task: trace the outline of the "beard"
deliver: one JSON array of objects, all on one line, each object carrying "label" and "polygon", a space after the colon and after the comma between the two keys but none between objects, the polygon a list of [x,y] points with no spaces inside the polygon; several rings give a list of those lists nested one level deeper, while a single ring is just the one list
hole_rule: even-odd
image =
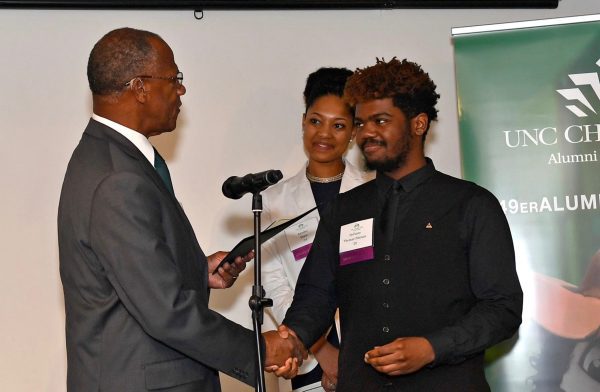
[{"label": "beard", "polygon": [[[400,143],[400,151],[394,156],[390,157],[386,157],[380,160],[370,160],[363,154],[365,161],[365,166],[370,170],[375,170],[383,172],[389,172],[399,168],[405,165],[410,149],[410,137],[405,137]],[[370,138],[365,140],[364,140],[360,147],[362,151],[366,143],[378,144],[387,148],[387,142]]]}]

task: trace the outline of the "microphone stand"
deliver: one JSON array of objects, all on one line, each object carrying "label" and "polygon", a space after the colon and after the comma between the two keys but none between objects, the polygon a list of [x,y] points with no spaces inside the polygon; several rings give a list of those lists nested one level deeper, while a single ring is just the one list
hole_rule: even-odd
[{"label": "microphone stand", "polygon": [[257,370],[257,382],[256,391],[265,392],[264,362],[261,353],[261,346],[260,342],[261,334],[261,326],[263,323],[264,307],[269,307],[273,305],[273,300],[265,297],[265,292],[261,282],[261,247],[260,238],[261,228],[262,198],[259,191],[253,193],[252,205],[252,209],[254,216],[254,248],[255,254],[254,261],[254,284],[252,290],[252,295],[249,300],[249,306],[252,311],[253,326],[254,328],[258,369]]}]

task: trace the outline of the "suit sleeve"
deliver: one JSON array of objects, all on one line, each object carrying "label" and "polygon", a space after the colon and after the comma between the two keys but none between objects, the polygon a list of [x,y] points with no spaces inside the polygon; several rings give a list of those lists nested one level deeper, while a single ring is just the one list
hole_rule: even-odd
[{"label": "suit sleeve", "polygon": [[[255,383],[255,353],[253,332],[227,319],[208,308],[208,293],[206,289],[200,290],[184,289],[181,274],[168,243],[169,233],[165,232],[160,195],[153,184],[143,177],[132,173],[116,173],[105,178],[96,189],[90,213],[90,238],[91,246],[104,269],[121,302],[146,333],[159,341],[208,366],[222,371],[251,385]],[[197,263],[205,263],[206,259],[199,259]],[[191,239],[180,239],[182,241],[196,241]],[[207,287],[206,281],[199,286]]]}]

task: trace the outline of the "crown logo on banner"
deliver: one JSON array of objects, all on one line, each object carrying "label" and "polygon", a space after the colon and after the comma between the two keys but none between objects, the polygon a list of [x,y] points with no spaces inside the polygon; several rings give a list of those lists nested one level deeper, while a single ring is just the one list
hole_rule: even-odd
[{"label": "crown logo on banner", "polygon": [[[597,112],[587,98],[581,88],[575,87],[576,88],[562,89],[555,90],[569,101],[576,101],[577,104],[572,104],[566,105],[566,108],[580,118],[587,117],[590,112],[597,114]],[[598,73],[590,73],[569,74],[569,77],[574,84],[581,87],[585,86],[589,86],[597,96],[598,100],[600,100],[600,82]],[[600,58],[596,63],[596,65],[600,66]]]}]

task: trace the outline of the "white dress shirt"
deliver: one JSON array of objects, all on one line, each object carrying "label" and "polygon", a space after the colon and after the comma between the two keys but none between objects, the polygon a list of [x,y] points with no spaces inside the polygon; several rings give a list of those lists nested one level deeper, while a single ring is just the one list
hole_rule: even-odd
[{"label": "white dress shirt", "polygon": [[155,155],[154,148],[146,136],[130,128],[126,127],[111,120],[105,118],[96,114],[92,114],[92,119],[101,123],[107,126],[116,131],[126,138],[136,146],[148,160],[154,167],[154,161]]}]

